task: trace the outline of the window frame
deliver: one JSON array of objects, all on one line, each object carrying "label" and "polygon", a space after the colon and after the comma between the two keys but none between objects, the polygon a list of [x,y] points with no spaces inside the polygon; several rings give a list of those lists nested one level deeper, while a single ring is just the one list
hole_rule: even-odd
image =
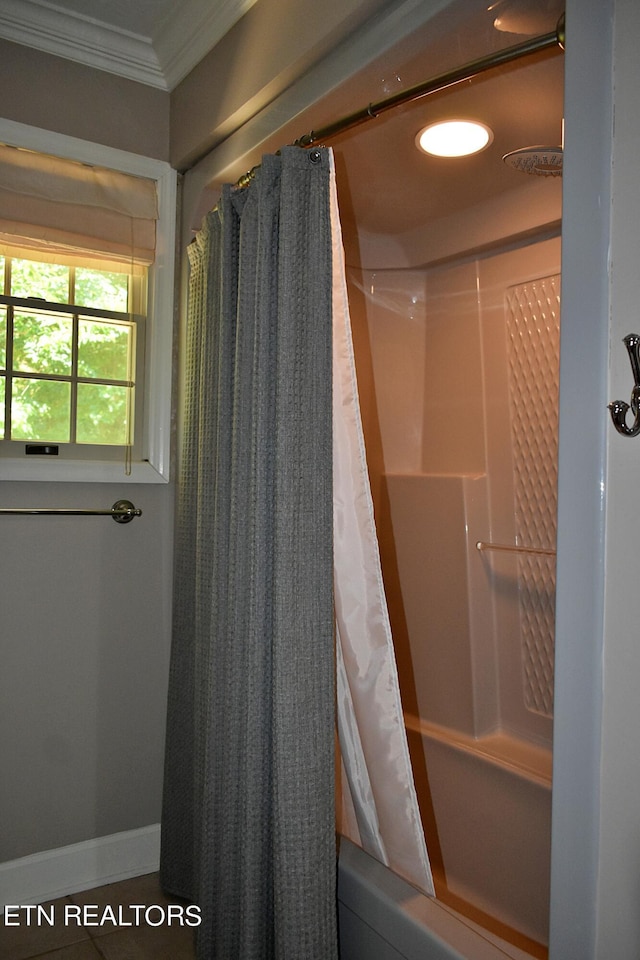
[{"label": "window frame", "polygon": [[[53,446],[60,451],[60,459],[105,460],[124,462],[124,458],[141,459],[144,418],[143,410],[145,367],[144,361],[147,318],[143,302],[146,298],[146,279],[120,270],[128,281],[128,298],[133,308],[127,312],[99,308],[73,303],[74,297],[63,302],[47,301],[38,296],[28,297],[15,296],[11,293],[0,295],[0,306],[6,308],[7,338],[6,387],[13,380],[25,378],[32,380],[52,380],[70,384],[68,415],[70,435],[69,440],[55,439],[46,433],[33,439],[10,437],[0,438],[0,460],[22,458],[15,453],[29,445]],[[79,441],[73,436],[77,427],[77,392],[83,384],[100,382],[107,386],[113,381],[83,376],[79,368],[79,355],[75,349],[70,348],[69,369],[65,372],[37,371],[21,370],[14,360],[15,346],[9,333],[14,327],[16,315],[20,316],[25,310],[28,315],[40,314],[51,317],[66,317],[70,324],[69,335],[73,341],[80,333],[80,326],[85,320],[121,324],[132,329],[133,361],[129,379],[121,381],[121,385],[131,385],[133,392],[134,441],[128,449],[124,443],[102,444]],[[4,260],[22,259],[22,251],[18,250],[19,258],[7,254],[5,245]],[[38,263],[35,257],[24,257]],[[135,395],[142,389],[141,398]],[[68,286],[74,281],[68,278]]]},{"label": "window frame", "polygon": [[149,269],[145,357],[145,379],[142,409],[143,459],[132,462],[127,473],[123,462],[113,460],[24,457],[0,459],[0,480],[26,480],[137,483],[167,483],[170,479],[171,452],[172,366],[174,331],[175,265],[177,172],[166,162],[0,118],[0,141],[15,146],[96,165],[155,180],[157,189],[158,211],[155,262]]}]

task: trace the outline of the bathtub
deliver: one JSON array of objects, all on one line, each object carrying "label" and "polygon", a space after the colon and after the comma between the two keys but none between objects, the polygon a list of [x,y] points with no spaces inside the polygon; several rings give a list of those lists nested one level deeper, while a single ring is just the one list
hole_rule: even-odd
[{"label": "bathtub", "polygon": [[341,960],[506,960],[525,960],[546,955],[549,885],[549,848],[539,839],[549,836],[551,784],[549,751],[499,733],[476,740],[407,718],[407,729],[438,898],[427,898],[344,838],[341,842],[339,864],[339,892]]}]

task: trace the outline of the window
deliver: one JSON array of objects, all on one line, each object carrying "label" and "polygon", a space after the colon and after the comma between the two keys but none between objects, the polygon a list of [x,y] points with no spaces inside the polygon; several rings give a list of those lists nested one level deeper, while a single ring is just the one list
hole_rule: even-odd
[{"label": "window", "polygon": [[79,262],[65,263],[42,261],[7,247],[0,259],[0,276],[4,277],[4,294],[0,298],[0,434],[4,455],[22,454],[40,456],[62,455],[124,460],[124,456],[140,459],[140,423],[136,428],[136,395],[143,395],[146,270],[128,271],[116,262],[108,270]]},{"label": "window", "polygon": [[[0,479],[127,482],[165,482],[169,480],[174,301],[174,273],[177,176],[170,164],[0,118]],[[35,447],[58,447],[58,455],[27,451]],[[146,214],[152,193],[152,220]],[[100,204],[92,199],[97,185]]]}]

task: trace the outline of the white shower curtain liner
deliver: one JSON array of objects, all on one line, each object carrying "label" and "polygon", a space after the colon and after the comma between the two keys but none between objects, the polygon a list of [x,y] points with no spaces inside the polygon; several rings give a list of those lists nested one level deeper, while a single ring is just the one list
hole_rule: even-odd
[{"label": "white shower curtain liner", "polygon": [[358,398],[333,156],[331,151],[331,210],[333,249],[333,380],[334,583],[336,620],[337,698],[338,732],[343,765],[341,833],[428,895],[435,895],[431,870],[418,805],[405,730],[392,637],[382,577]]}]

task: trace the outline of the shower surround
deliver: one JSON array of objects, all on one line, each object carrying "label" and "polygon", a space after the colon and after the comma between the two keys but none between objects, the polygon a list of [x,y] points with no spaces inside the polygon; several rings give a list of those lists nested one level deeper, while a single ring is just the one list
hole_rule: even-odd
[{"label": "shower surround", "polygon": [[[548,938],[556,484],[560,240],[529,240],[427,269],[350,270],[350,295],[362,413],[387,592],[414,771],[439,900],[524,951],[541,956]],[[522,553],[490,549],[495,545],[519,545]]]}]

